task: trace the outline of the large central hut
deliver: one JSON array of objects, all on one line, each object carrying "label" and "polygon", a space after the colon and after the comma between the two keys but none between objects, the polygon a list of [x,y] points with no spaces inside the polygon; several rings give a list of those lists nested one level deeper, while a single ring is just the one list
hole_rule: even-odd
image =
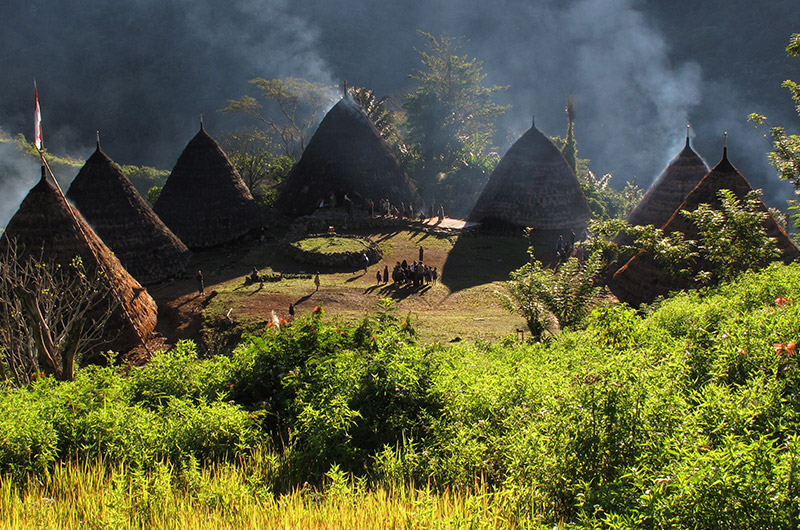
[{"label": "large central hut", "polygon": [[661,229],[679,207],[688,194],[694,189],[709,171],[707,164],[690,146],[689,130],[688,126],[685,147],[669,163],[663,171],[654,181],[648,189],[644,196],[630,214],[627,220],[630,225],[651,225]]},{"label": "large central hut", "polygon": [[153,209],[165,224],[191,249],[210,248],[228,243],[263,225],[261,210],[235,168],[220,146],[205,130],[201,122],[200,130],[188,144],[178,159]]},{"label": "large central hut", "polygon": [[469,216],[470,221],[481,223],[484,228],[501,230],[527,227],[543,231],[559,231],[580,230],[584,228],[591,216],[591,211],[573,169],[558,148],[532,124],[531,128],[520,137],[509,149],[498,164]]},{"label": "large central hut", "polygon": [[77,257],[81,258],[85,268],[91,274],[98,273],[99,281],[108,283],[104,286],[110,294],[108,307],[113,308],[104,330],[104,342],[97,346],[97,352],[111,349],[124,352],[140,345],[150,339],[156,325],[157,307],[150,295],[125,269],[113,253],[96,234],[75,207],[71,206],[60,192],[45,176],[44,171],[38,184],[32,188],[8,224],[0,242],[0,247],[5,248],[12,239],[16,247],[17,259],[31,256],[66,267]]},{"label": "large central hut", "polygon": [[[666,296],[671,292],[691,287],[690,281],[672,275],[649,254],[643,251],[633,257],[614,274],[611,284],[612,291],[621,300],[634,307],[654,301],[658,296]],[[727,147],[724,146],[722,159],[698,184],[688,195],[664,225],[662,230],[668,234],[681,231],[687,239],[698,240],[700,235],[693,222],[680,213],[681,210],[694,211],[702,204],[708,204],[714,209],[720,209],[721,204],[717,194],[721,190],[731,190],[740,201],[753,189],[747,180],[729,161],[727,155]],[[768,236],[775,239],[781,255],[779,259],[787,261],[796,259],[800,253],[781,226],[776,221],[763,202],[759,201],[759,210],[767,214],[763,224]],[[696,265],[694,272],[699,272],[700,268],[710,267],[710,263],[701,263]]]},{"label": "large central hut", "polygon": [[142,284],[157,283],[178,275],[183,271],[192,253],[181,240],[173,234],[143,199],[118,165],[103,152],[98,141],[96,151],[90,156],[73,181],[67,193],[67,198],[72,201],[103,241],[115,254],[127,271]]},{"label": "large central hut", "polygon": [[370,200],[377,204],[383,199],[387,199],[393,204],[419,204],[419,198],[414,183],[402,170],[395,156],[364,110],[345,90],[345,95],[326,115],[308,144],[300,159],[292,169],[283,184],[277,198],[276,207],[285,214],[296,216],[310,214],[333,194],[337,203],[341,204],[346,194],[357,205],[365,206]]}]

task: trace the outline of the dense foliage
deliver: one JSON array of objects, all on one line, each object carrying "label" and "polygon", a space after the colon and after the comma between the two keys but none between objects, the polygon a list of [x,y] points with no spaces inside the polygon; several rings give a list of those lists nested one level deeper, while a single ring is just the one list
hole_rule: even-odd
[{"label": "dense foliage", "polygon": [[[426,43],[426,50],[417,50],[421,59],[421,68],[409,76],[417,82],[417,88],[405,97],[403,108],[406,114],[405,126],[410,153],[406,160],[407,169],[420,187],[424,198],[429,202],[444,202],[450,210],[475,203],[498,159],[490,150],[495,130],[495,119],[505,113],[509,107],[494,103],[494,95],[507,87],[495,86],[484,86],[485,75],[482,71],[482,63],[476,59],[460,54],[464,41],[447,36],[435,37],[429,33],[419,32]],[[465,217],[469,211],[457,213]]]},{"label": "dense foliage", "polygon": [[232,354],[198,361],[192,344],[185,342],[124,375],[114,368],[93,367],[80,370],[73,382],[58,383],[47,377],[25,388],[6,388],[0,392],[0,467],[8,477],[48,471],[56,461],[97,457],[147,470],[168,461],[177,469],[229,460],[243,465],[255,458],[263,464],[248,486],[250,493],[279,491],[305,482],[316,483],[331,469],[360,476],[376,484],[416,484],[470,490],[478,482],[514,501],[520,526],[569,522],[581,527],[652,528],[660,526],[718,528],[722,520],[730,528],[791,528],[798,518],[800,487],[797,476],[800,369],[795,353],[800,315],[800,266],[774,265],[759,273],[750,272],[714,290],[679,295],[643,316],[623,306],[604,306],[591,313],[585,330],[567,331],[545,344],[519,344],[510,339],[496,344],[416,345],[411,321],[394,316],[390,307],[354,326],[328,321],[321,309],[286,326],[249,337]]}]

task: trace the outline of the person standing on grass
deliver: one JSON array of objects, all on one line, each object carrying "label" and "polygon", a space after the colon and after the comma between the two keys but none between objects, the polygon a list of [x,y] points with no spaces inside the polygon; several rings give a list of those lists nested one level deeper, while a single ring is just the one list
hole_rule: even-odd
[{"label": "person standing on grass", "polygon": [[319,272],[317,272],[314,279],[314,283],[316,287],[315,290],[315,292],[319,290],[320,284],[320,277]]},{"label": "person standing on grass", "polygon": [[422,263],[423,261],[424,250],[422,246],[420,244],[419,249],[419,262]]},{"label": "person standing on grass", "polygon": [[369,259],[366,253],[367,252],[362,252],[362,262],[365,275],[366,274],[368,267],[369,263]]},{"label": "person standing on grass", "polygon": [[376,280],[378,285],[380,285],[382,281],[382,275],[380,270],[378,269],[376,272]]},{"label": "person standing on grass", "polygon": [[196,279],[198,287],[198,294],[203,294],[204,292],[204,278],[202,272],[198,270],[196,275]]},{"label": "person standing on grass", "polygon": [[389,274],[388,265],[385,265],[383,273],[383,283],[388,284],[389,280]]}]

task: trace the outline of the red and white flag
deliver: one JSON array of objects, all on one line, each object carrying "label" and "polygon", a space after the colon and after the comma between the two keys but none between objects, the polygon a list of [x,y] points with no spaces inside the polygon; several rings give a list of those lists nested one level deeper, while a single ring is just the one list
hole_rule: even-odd
[{"label": "red and white flag", "polygon": [[34,81],[34,93],[35,99],[34,122],[34,143],[37,149],[41,151],[43,149],[43,145],[41,123],[41,112],[38,100],[38,94],[35,79]]}]

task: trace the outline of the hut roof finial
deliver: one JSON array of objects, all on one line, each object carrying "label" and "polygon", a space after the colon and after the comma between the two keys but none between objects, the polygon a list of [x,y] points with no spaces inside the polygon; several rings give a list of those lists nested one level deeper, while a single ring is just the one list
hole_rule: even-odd
[{"label": "hut roof finial", "polygon": [[727,141],[728,133],[729,132],[725,131],[723,137],[723,159],[727,159]]},{"label": "hut roof finial", "polygon": [[204,127],[203,114],[200,114],[200,129],[203,130],[204,130]]},{"label": "hut roof finial", "polygon": [[342,83],[343,89],[343,97],[347,98],[348,94],[347,80],[343,80],[343,85]]},{"label": "hut roof finial", "polygon": [[99,130],[97,130],[96,133],[96,142],[97,150],[100,150],[100,141]]},{"label": "hut roof finial", "polygon": [[532,119],[531,123],[532,128],[535,128],[535,115],[532,115]]},{"label": "hut roof finial", "polygon": [[689,124],[687,124],[686,129],[686,146],[688,147],[690,144],[690,131],[691,125]]}]

